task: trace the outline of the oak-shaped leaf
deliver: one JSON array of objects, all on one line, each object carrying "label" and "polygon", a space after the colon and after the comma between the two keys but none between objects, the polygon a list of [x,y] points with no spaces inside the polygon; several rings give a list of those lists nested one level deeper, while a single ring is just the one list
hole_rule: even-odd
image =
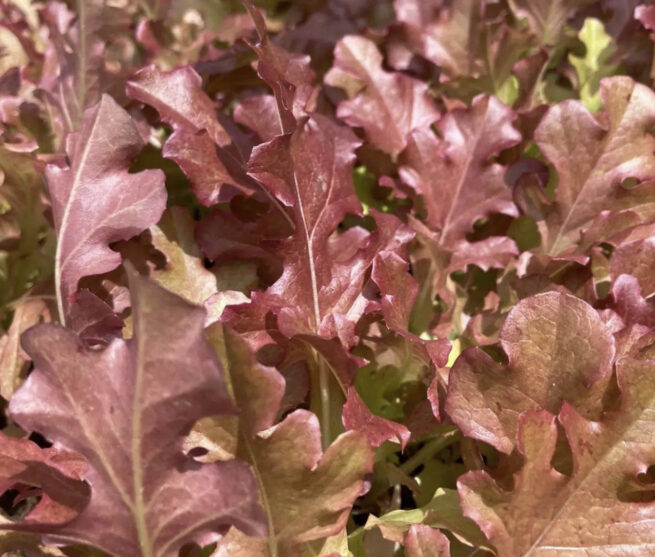
[{"label": "oak-shaped leaf", "polygon": [[11,397],[10,415],[23,429],[40,432],[59,446],[79,452],[88,460],[88,470],[84,476],[91,488],[91,501],[76,519],[58,528],[35,524],[32,529],[49,535],[50,539],[65,543],[87,543],[115,556],[176,557],[180,546],[236,525],[247,533],[261,534],[264,529],[255,480],[245,464],[234,461],[201,466],[182,453],[183,437],[198,419],[204,416],[235,411],[222,380],[220,365],[203,335],[204,312],[145,278],[133,275],[130,279],[133,317],[133,337],[129,340],[116,339],[102,350],[87,349],[73,332],[56,325],[40,325],[29,330],[22,339],[26,351],[32,358],[36,367],[21,388]]},{"label": "oak-shaped leaf", "polygon": [[325,78],[325,84],[344,89],[350,98],[339,103],[337,113],[338,117],[350,125],[364,128],[369,143],[392,156],[398,155],[407,145],[409,135],[413,130],[427,128],[439,118],[439,113],[428,93],[427,85],[415,79],[398,72],[388,73],[382,66],[382,56],[374,42],[364,37],[352,35],[339,40],[335,48],[335,64]]},{"label": "oak-shaped leaf", "polygon": [[552,164],[557,172],[557,185],[555,189],[555,202],[534,213],[542,240],[541,249],[550,256],[573,256],[578,253],[578,244],[584,234],[584,244],[607,241],[623,227],[628,229],[654,220],[652,205],[655,200],[655,138],[648,132],[655,122],[655,93],[649,88],[634,81],[628,77],[623,76],[603,79],[599,88],[605,111],[594,116],[579,101],[565,101],[550,107],[535,132],[535,140],[540,150]]},{"label": "oak-shaped leaf", "polygon": [[517,209],[513,202],[511,190],[504,179],[505,166],[491,160],[505,150],[518,144],[521,140],[521,135],[512,125],[515,116],[512,110],[494,97],[480,96],[474,100],[470,109],[453,110],[444,116],[437,125],[441,135],[441,140],[429,129],[415,130],[410,136],[408,147],[402,156],[400,174],[403,181],[423,197],[427,211],[426,224],[433,230],[439,233],[439,245],[454,249],[458,242],[466,241],[466,234],[471,232],[476,221],[496,212],[517,216]]},{"label": "oak-shaped leaf", "polygon": [[509,360],[506,366],[496,362],[480,348],[467,349],[459,357],[451,370],[446,403],[446,412],[465,435],[487,442],[503,452],[510,453],[514,446],[519,414],[527,410],[542,408],[557,414],[565,400],[588,417],[597,418],[602,412],[602,398],[609,384],[615,351],[614,338],[595,310],[585,302],[573,296],[556,292],[547,292],[523,300],[514,307],[507,318],[500,335],[500,342]]},{"label": "oak-shaped leaf", "polygon": [[[412,253],[415,270],[423,268],[426,272],[421,272],[421,301],[434,300],[436,293],[452,307],[452,293],[444,291],[447,278],[452,271],[466,269],[467,265],[473,264],[483,269],[506,266],[518,251],[514,241],[506,236],[493,236],[477,241],[469,241],[468,236],[473,230],[476,222],[498,213],[514,216],[519,214],[512,198],[512,192],[505,180],[506,166],[496,160],[501,152],[518,144],[522,136],[513,126],[514,112],[496,98],[484,95],[474,98],[471,108],[451,110],[437,124],[440,138],[430,129],[417,129],[410,134],[407,147],[400,156],[399,174],[403,183],[410,187],[421,197],[425,212],[424,220],[410,217],[410,222],[424,248]],[[424,318],[419,313],[414,316],[412,324],[416,330],[423,331],[432,317]]]},{"label": "oak-shaped leaf", "polygon": [[[251,314],[262,314],[262,308],[276,313],[280,329],[284,335],[308,334],[343,337],[339,329],[355,322],[364,312],[366,301],[361,298],[366,274],[377,252],[383,249],[399,249],[411,239],[411,233],[394,216],[376,214],[377,230],[371,233],[357,226],[338,234],[337,228],[347,214],[361,215],[362,208],[355,194],[352,178],[356,147],[360,144],[352,131],[319,114],[314,114],[299,125],[292,134],[282,136],[255,148],[249,166],[249,173],[256,178],[284,205],[288,207],[295,228],[293,234],[279,242],[276,251],[283,263],[283,274],[265,292],[253,297],[253,302],[242,310]],[[239,316],[230,321],[238,328]]]},{"label": "oak-shaped leaf", "polygon": [[[214,324],[208,330],[208,336],[220,357],[236,404],[240,410],[236,453],[239,457],[250,463],[257,478],[263,507],[268,517],[269,532],[264,544],[258,544],[235,534],[219,544],[219,555],[247,555],[273,557],[290,557],[302,553],[304,543],[334,535],[344,528],[354,501],[363,491],[365,477],[371,472],[373,455],[368,443],[362,434],[350,431],[341,435],[323,453],[319,423],[315,415],[305,410],[297,410],[289,414],[280,422],[276,423],[284,390],[284,380],[276,370],[259,364],[246,342],[233,331],[221,324]],[[243,552],[244,543],[253,553]],[[228,544],[231,552],[225,554]]]},{"label": "oak-shaped leaf", "polygon": [[258,187],[246,176],[244,158],[248,155],[241,152],[226,129],[219,120],[215,104],[203,90],[200,76],[190,67],[181,67],[169,72],[164,72],[153,66],[148,66],[137,72],[127,84],[127,95],[156,109],[162,121],[172,126],[174,131],[162,148],[163,156],[176,162],[189,179],[193,192],[203,205],[209,206],[230,198],[231,192],[224,189],[227,184],[234,190],[250,194]]},{"label": "oak-shaped leaf", "polygon": [[130,116],[109,95],[103,95],[99,103],[85,112],[80,131],[70,134],[67,139],[67,150],[70,166],[63,168],[50,164],[46,170],[46,178],[51,200],[58,242],[55,259],[55,279],[60,317],[63,323],[72,296],[76,291],[79,280],[83,277],[110,271],[121,263],[121,255],[108,247],[110,243],[130,238],[158,221],[165,207],[166,195],[163,172],[159,170],[145,170],[136,174],[129,174],[130,165],[143,146],[143,142]]},{"label": "oak-shaped leaf", "polygon": [[[567,555],[581,552],[596,556],[624,554],[639,557],[650,555],[655,545],[655,532],[651,526],[655,518],[654,491],[650,469],[655,461],[650,435],[655,398],[652,377],[655,362],[651,359],[637,360],[627,357],[617,361],[617,380],[621,394],[620,408],[603,416],[601,421],[588,421],[566,403],[557,417],[543,410],[531,410],[520,415],[517,436],[517,444],[524,461],[522,468],[514,474],[513,490],[507,491],[499,487],[487,473],[481,471],[469,472],[457,482],[464,513],[477,522],[500,554],[509,557],[556,554]],[[557,420],[564,429],[572,455],[573,468],[569,475],[562,474],[553,467],[553,458],[558,441]]]}]

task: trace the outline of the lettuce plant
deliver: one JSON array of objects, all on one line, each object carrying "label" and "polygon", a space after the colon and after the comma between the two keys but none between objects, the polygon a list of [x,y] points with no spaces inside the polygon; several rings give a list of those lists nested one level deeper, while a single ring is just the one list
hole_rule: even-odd
[{"label": "lettuce plant", "polygon": [[655,6],[642,0],[164,0],[0,0],[0,554],[9,556],[132,557],[489,557],[649,556],[655,554],[655,96]]}]

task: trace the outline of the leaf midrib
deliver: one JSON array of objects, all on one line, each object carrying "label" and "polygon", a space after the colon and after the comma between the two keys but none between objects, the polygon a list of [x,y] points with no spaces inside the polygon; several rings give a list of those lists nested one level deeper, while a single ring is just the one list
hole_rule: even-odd
[{"label": "leaf midrib", "polygon": [[[539,545],[546,535],[550,532],[570,503],[575,494],[581,491],[595,471],[617,450],[617,446],[626,435],[626,433],[634,427],[636,423],[640,422],[642,417],[646,412],[651,411],[655,405],[655,394],[649,398],[649,402],[635,418],[631,420],[621,429],[619,434],[616,434],[611,442],[603,452],[601,457],[590,467],[589,467],[580,480],[576,482],[572,477],[571,482],[575,482],[575,484],[562,503],[559,509],[555,515],[544,528],[539,536],[528,550],[522,557],[531,557],[537,549],[544,549]],[[579,549],[585,549],[584,545]]]},{"label": "leaf midrib", "polygon": [[65,326],[66,322],[65,318],[64,303],[61,287],[62,271],[62,246],[64,245],[63,238],[65,238],[68,228],[71,208],[78,194],[88,157],[96,141],[96,133],[99,128],[98,124],[103,106],[102,99],[95,116],[88,139],[85,143],[79,162],[74,172],[72,185],[66,200],[66,204],[59,231],[55,257],[55,289],[57,297],[57,303],[60,323]]},{"label": "leaf midrib", "polygon": [[[622,124],[629,107],[632,100],[633,88],[630,99],[626,104],[617,125],[613,129],[609,129],[601,141],[601,145],[591,167],[590,171],[585,178],[584,182],[559,229],[557,235],[551,244],[547,254],[553,256],[558,254],[555,250],[560,242],[570,220],[576,209],[581,198],[585,197],[583,194],[588,187],[591,181],[591,177],[596,171],[600,160],[605,156],[606,152],[607,146],[618,130],[622,128]],[[562,129],[567,130],[566,126],[562,126]],[[597,125],[600,125],[595,118],[594,119]],[[557,187],[561,186],[558,183]]]}]

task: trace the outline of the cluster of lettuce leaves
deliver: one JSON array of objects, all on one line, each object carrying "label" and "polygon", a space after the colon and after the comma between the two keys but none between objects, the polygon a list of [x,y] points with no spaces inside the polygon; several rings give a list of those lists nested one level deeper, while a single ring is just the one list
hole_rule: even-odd
[{"label": "cluster of lettuce leaves", "polygon": [[645,557],[655,554],[655,293],[655,6],[641,0],[267,0],[253,4],[248,0],[1,0],[0,13],[0,552],[7,556],[132,557]]}]

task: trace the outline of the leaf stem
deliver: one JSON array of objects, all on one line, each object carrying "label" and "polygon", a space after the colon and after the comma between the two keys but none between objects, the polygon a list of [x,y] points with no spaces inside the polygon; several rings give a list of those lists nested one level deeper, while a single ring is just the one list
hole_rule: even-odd
[{"label": "leaf stem", "polygon": [[461,442],[461,455],[465,465],[470,470],[482,470],[484,467],[484,463],[478,449],[477,442],[473,439],[465,437]]},{"label": "leaf stem", "polygon": [[321,413],[320,420],[322,446],[324,451],[328,447],[332,439],[330,403],[331,403],[330,390],[329,381],[330,383],[330,373],[324,360],[322,357],[317,357],[318,365],[318,376],[320,399],[320,409]]},{"label": "leaf stem", "polygon": [[426,463],[435,455],[445,448],[459,440],[461,436],[459,430],[451,430],[436,438],[431,440],[423,445],[414,455],[399,467],[405,474],[410,474],[420,466]]}]

